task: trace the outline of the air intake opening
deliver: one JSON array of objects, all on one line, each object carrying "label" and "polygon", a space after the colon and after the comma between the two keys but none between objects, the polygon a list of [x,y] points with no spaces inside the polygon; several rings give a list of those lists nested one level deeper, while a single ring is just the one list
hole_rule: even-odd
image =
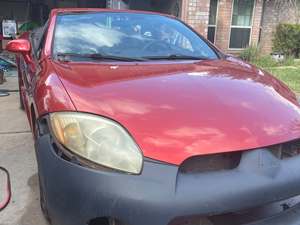
[{"label": "air intake opening", "polygon": [[212,171],[229,170],[236,168],[239,164],[241,159],[241,152],[232,152],[230,153],[214,154],[210,155],[198,156],[190,158],[183,162],[183,163],[180,167],[180,172],[183,173],[196,173]]},{"label": "air intake opening", "polygon": [[279,159],[284,159],[294,157],[300,154],[300,139],[297,140],[288,142],[268,147],[273,154]]}]

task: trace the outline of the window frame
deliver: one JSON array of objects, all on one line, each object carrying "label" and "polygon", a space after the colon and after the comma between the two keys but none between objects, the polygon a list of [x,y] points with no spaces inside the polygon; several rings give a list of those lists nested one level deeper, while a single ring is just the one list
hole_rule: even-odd
[{"label": "window frame", "polygon": [[[215,28],[214,37],[214,42],[210,42],[214,44],[216,43],[217,30],[219,11],[219,6],[220,0],[217,0],[217,4],[216,17],[216,24],[212,25],[213,24],[209,24],[209,20],[208,19],[208,24],[207,28]],[[207,35],[207,39],[210,41],[208,38],[208,32]]]},{"label": "window frame", "polygon": [[251,22],[250,26],[244,26],[232,25],[233,20],[234,6],[235,0],[232,0],[231,17],[230,26],[228,46],[228,50],[239,51],[246,49],[244,48],[232,48],[230,47],[231,37],[232,29],[235,28],[246,29],[250,29],[249,40],[248,46],[251,46],[252,40],[252,35],[253,27],[255,12],[257,1],[258,0],[253,0],[253,6],[252,11]]}]

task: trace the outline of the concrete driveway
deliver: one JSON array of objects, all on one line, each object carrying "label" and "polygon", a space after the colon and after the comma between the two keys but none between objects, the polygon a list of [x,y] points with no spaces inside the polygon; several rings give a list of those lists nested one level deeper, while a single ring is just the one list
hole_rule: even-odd
[{"label": "concrete driveway", "polygon": [[[37,168],[32,137],[25,113],[19,109],[19,100],[18,93],[10,93],[10,96],[6,97],[0,97],[0,165],[8,169],[11,175],[12,187],[12,199],[9,206],[4,211],[0,212],[0,225],[45,225],[47,224],[42,215],[39,204],[39,194],[38,183]],[[0,89],[6,89],[13,90],[17,89],[17,77],[7,77],[8,82],[3,85],[0,85]]]}]

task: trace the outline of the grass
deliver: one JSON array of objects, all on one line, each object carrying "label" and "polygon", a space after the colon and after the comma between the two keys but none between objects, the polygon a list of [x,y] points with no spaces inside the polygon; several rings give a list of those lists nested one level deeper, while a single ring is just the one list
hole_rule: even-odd
[{"label": "grass", "polygon": [[276,77],[281,80],[288,85],[290,89],[294,91],[297,95],[300,95],[300,61],[299,59],[295,60],[293,58],[289,58],[287,59],[282,62],[277,62],[274,60],[269,56],[260,56],[251,62],[259,67],[264,69],[269,72]]},{"label": "grass", "polygon": [[300,95],[300,66],[292,66],[294,67],[288,66],[290,67],[275,67],[265,68],[266,70],[276,77],[281,80],[285,83],[298,95]]},{"label": "grass", "polygon": [[269,55],[261,55],[259,49],[254,46],[250,46],[250,47],[241,52],[239,57],[244,60],[250,62],[260,68],[262,68],[270,73],[285,83],[293,91],[298,95],[300,95],[300,59],[295,59],[292,57],[288,57],[284,60],[279,62],[275,60]]}]

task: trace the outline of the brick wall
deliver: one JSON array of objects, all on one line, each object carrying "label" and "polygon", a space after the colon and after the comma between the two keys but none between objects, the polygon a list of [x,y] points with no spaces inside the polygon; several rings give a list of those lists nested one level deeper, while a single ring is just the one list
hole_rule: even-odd
[{"label": "brick wall", "polygon": [[258,44],[259,40],[261,24],[262,15],[263,11],[263,0],[256,0],[256,1],[253,14],[253,22],[252,27],[251,40],[250,44],[255,46]]},{"label": "brick wall", "polygon": [[[233,0],[219,0],[218,13],[217,28],[216,43],[215,43],[218,47],[224,51],[231,53],[233,53],[241,50],[229,50],[230,33],[232,12]],[[253,19],[251,36],[250,41],[251,45],[257,45],[259,38],[260,29],[262,13],[263,5],[263,0],[256,0],[254,9],[253,14]]]},{"label": "brick wall", "polygon": [[[210,0],[183,0],[182,11],[182,19],[196,29],[201,34],[206,37],[207,35],[207,28],[208,24],[209,12]],[[217,21],[216,36],[215,45],[221,49],[226,52],[232,53],[237,52],[234,50],[229,50],[230,31],[231,23],[232,12],[233,0],[219,0]],[[258,43],[260,30],[261,21],[263,6],[263,0],[256,0],[253,15],[253,24],[251,36],[251,44],[255,45]]]},{"label": "brick wall", "polygon": [[206,37],[207,35],[208,20],[209,16],[209,12],[210,0],[183,0],[182,3],[182,19],[191,26],[198,32],[201,34]]},{"label": "brick wall", "polygon": [[273,37],[276,27],[279,23],[296,23],[297,21],[297,17],[295,12],[295,8],[293,8],[286,4],[282,4],[279,6],[274,4],[274,1],[266,1],[264,9],[264,13],[262,21],[262,31],[261,35],[260,48],[262,52],[266,54],[272,52],[272,41]]},{"label": "brick wall", "polygon": [[232,11],[232,1],[234,0],[219,0],[218,10],[216,34],[216,39],[215,43],[217,47],[218,47],[224,51],[227,51],[229,46],[230,32],[231,21]]}]

